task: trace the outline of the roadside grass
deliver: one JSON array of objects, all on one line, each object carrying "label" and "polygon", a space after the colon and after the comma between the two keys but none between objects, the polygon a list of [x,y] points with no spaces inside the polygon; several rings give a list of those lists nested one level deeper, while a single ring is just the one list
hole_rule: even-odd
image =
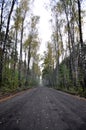
[{"label": "roadside grass", "polygon": [[73,95],[78,95],[78,96],[86,98],[86,88],[83,92],[83,89],[81,87],[77,89],[74,87],[69,87],[69,89],[65,88],[60,87],[62,88],[59,87],[57,88],[56,89]]},{"label": "roadside grass", "polygon": [[37,87],[37,85],[32,86],[34,85],[29,85],[27,86],[20,86],[22,87],[14,86],[16,87],[10,86],[12,87],[8,86],[2,86],[0,89],[0,99],[2,99],[3,98],[17,93],[30,89]]}]

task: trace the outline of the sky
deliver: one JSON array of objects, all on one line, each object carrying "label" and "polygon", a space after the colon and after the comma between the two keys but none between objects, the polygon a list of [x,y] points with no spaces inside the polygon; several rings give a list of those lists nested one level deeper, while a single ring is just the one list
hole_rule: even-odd
[{"label": "sky", "polygon": [[34,14],[40,16],[39,27],[39,36],[41,40],[41,44],[40,49],[41,55],[46,49],[46,44],[48,40],[49,42],[51,34],[51,29],[49,21],[51,18],[51,14],[49,9],[46,9],[46,5],[49,5],[49,0],[35,0],[34,2],[34,6],[33,9],[34,7],[33,12]]}]

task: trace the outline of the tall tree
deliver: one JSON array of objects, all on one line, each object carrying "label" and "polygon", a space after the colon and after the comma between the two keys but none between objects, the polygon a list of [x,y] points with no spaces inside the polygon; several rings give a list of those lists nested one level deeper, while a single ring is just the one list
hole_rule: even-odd
[{"label": "tall tree", "polygon": [[21,9],[22,8],[18,7],[18,3],[17,6],[15,13],[14,20],[14,26],[13,26],[15,30],[15,35],[14,33],[15,37],[15,44],[14,49],[15,53],[14,58],[14,73],[16,71],[15,68],[16,70],[16,65],[17,57],[16,59],[17,55],[17,51],[18,41],[18,34],[20,29],[21,23]]},{"label": "tall tree", "polygon": [[81,15],[81,4],[80,0],[77,0],[78,4],[78,12],[79,24],[78,23],[79,27],[79,32],[80,40],[81,48],[83,48],[83,41],[82,32],[82,28]]},{"label": "tall tree", "polygon": [[21,1],[20,5],[21,13],[21,28],[20,26],[21,30],[20,28],[21,32],[20,47],[20,51],[19,62],[19,73],[18,77],[19,83],[19,87],[21,87],[21,75],[22,69],[21,71],[22,65],[22,49],[23,39],[24,27],[24,23],[26,16],[26,14],[28,10],[28,1],[27,0],[23,1],[25,0]]},{"label": "tall tree", "polygon": [[47,52],[45,52],[43,65],[42,76],[44,84],[49,86],[53,86],[54,84],[54,79],[53,75],[54,67],[54,60],[53,53],[52,44],[48,42],[47,45]]},{"label": "tall tree", "polygon": [[30,72],[29,74],[30,67],[30,63],[31,59],[32,58],[35,56],[36,56],[38,45],[39,47],[38,33],[37,25],[39,20],[39,16],[32,16],[31,21],[30,28],[30,32],[26,41],[25,42],[26,49],[28,54],[27,58],[28,60],[28,62],[26,74],[26,79],[25,84],[27,87],[28,84]]},{"label": "tall tree", "polygon": [[[8,15],[8,18],[7,19],[6,31],[5,31],[4,41],[3,41],[3,48],[2,48],[1,59],[0,59],[0,83],[2,83],[2,73],[3,73],[3,66],[4,66],[4,53],[5,53],[5,49],[6,49],[6,42],[7,42],[8,34],[9,33],[10,20],[11,20],[11,17],[16,0],[14,0],[12,1],[11,8],[10,8],[10,11]],[[3,11],[3,4],[4,2],[2,3],[2,11]],[[2,12],[3,13],[3,12]],[[4,15],[4,14],[3,14]],[[1,17],[2,17],[2,16]]]}]

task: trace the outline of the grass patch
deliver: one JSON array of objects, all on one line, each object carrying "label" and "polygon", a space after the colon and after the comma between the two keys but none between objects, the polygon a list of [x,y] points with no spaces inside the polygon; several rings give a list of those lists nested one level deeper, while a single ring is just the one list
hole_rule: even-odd
[{"label": "grass patch", "polygon": [[15,94],[19,92],[21,92],[25,90],[32,89],[30,88],[35,88],[35,86],[28,86],[16,87],[12,87],[8,86],[10,87],[6,86],[4,86],[0,88],[0,98],[2,98]]},{"label": "grass patch", "polygon": [[81,97],[85,97],[86,99],[86,88],[83,92],[83,89],[80,87],[76,89],[75,87],[71,87],[71,89],[69,86],[69,89],[61,87],[61,89],[59,86],[58,88],[54,88],[56,89],[67,93],[74,95],[77,95]]}]

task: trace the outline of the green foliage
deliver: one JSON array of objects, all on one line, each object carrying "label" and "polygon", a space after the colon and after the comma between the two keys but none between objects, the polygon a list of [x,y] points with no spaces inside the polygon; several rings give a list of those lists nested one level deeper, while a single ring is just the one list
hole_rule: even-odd
[{"label": "green foliage", "polygon": [[52,79],[53,75],[52,77],[53,73],[53,71],[54,67],[53,69],[54,65],[54,59],[52,51],[52,47],[51,43],[48,43],[47,48],[47,52],[45,53],[43,67],[44,67],[42,71],[42,77],[44,81],[45,84],[49,86],[50,85],[52,85]]},{"label": "green foliage", "polygon": [[69,70],[65,64],[61,64],[60,66],[59,73],[59,85],[63,87],[64,87],[65,84],[65,87],[69,86],[70,83]]},{"label": "green foliage", "polygon": [[6,69],[4,74],[3,72],[3,80],[2,87],[2,91],[6,92],[10,92],[15,91],[18,87],[18,73],[17,71],[14,75],[14,71],[12,69],[6,68],[5,67],[5,69]]}]

